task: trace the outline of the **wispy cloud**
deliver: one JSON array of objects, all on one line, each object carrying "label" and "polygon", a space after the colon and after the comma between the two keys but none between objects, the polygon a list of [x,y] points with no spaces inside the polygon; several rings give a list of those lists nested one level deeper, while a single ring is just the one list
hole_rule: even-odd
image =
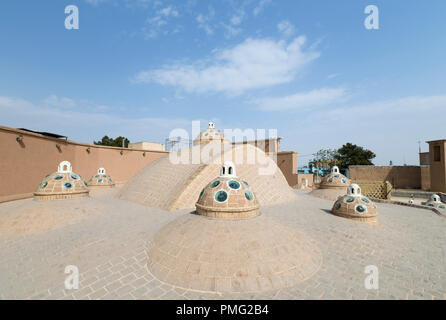
[{"label": "wispy cloud", "polygon": [[345,89],[341,88],[324,88],[298,93],[281,97],[268,97],[251,100],[249,102],[256,105],[260,109],[266,111],[302,110],[306,110],[312,108],[331,105],[335,103],[344,102],[347,98],[347,94]]},{"label": "wispy cloud", "polygon": [[265,10],[263,9],[273,1],[270,0],[260,0],[253,10],[253,15],[256,16],[260,14]]},{"label": "wispy cloud", "polygon": [[74,100],[66,97],[59,97],[53,94],[44,99],[44,104],[48,106],[62,108],[71,108],[76,106],[76,104]]},{"label": "wispy cloud", "polygon": [[2,125],[13,127],[22,127],[36,130],[59,133],[65,135],[74,140],[91,143],[95,139],[99,139],[105,135],[117,136],[122,135],[128,137],[132,141],[154,141],[163,142],[164,138],[168,136],[170,131],[175,128],[190,129],[190,121],[185,119],[150,117],[127,118],[117,115],[109,113],[103,113],[90,109],[83,111],[76,109],[62,109],[34,103],[24,99],[5,96],[0,96],[0,112],[2,115]]},{"label": "wispy cloud", "polygon": [[196,18],[197,24],[198,22],[198,27],[202,29],[207,33],[205,34],[211,35],[214,33],[214,29],[212,25],[211,26],[211,22],[215,15],[215,11],[211,5],[208,9],[208,13],[206,14],[198,14]]},{"label": "wispy cloud", "polygon": [[225,50],[217,50],[213,57],[207,61],[198,61],[192,64],[173,64],[157,69],[139,72],[134,78],[135,82],[148,83],[155,83],[182,88],[187,92],[201,93],[208,92],[224,92],[232,94],[240,94],[247,90],[268,87],[289,82],[293,80],[300,69],[320,56],[319,52],[304,49],[306,40],[305,36],[300,36],[290,42],[282,41],[277,42],[267,39],[248,39],[236,46]]},{"label": "wispy cloud", "polygon": [[179,17],[179,12],[177,8],[173,6],[168,6],[157,10],[155,15],[146,19],[146,25],[142,29],[146,39],[150,39],[155,38],[161,33],[165,35],[171,33],[175,33],[178,27],[174,28],[172,32],[163,28],[168,25],[168,21],[172,18],[176,18]]},{"label": "wispy cloud", "polygon": [[280,33],[281,32],[283,35],[288,36],[292,36],[295,32],[295,28],[293,24],[291,24],[288,20],[284,20],[279,23],[278,23],[277,27]]}]

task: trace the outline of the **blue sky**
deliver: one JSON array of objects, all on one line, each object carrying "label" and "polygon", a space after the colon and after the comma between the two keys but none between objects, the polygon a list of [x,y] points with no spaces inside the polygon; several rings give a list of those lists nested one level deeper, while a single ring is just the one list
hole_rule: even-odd
[{"label": "blue sky", "polygon": [[[39,1],[4,0],[0,4],[0,125],[54,132],[66,135],[72,140],[92,143],[106,134],[110,136],[125,135],[132,141],[152,141],[163,142],[173,128],[191,129],[191,120],[202,120],[203,129],[209,120],[215,121],[218,128],[245,128],[277,129],[282,139],[282,150],[296,150],[301,156],[299,165],[305,164],[311,154],[322,148],[337,148],[346,142],[354,142],[377,153],[376,164],[418,164],[418,141],[446,138],[444,119],[446,104],[445,22],[446,2],[441,0],[419,1],[306,0],[294,1],[263,0],[217,1],[96,0]],[[64,28],[65,6],[73,4],[79,8],[79,30],[68,30]],[[379,8],[379,30],[368,30],[364,27],[365,7],[371,3]],[[422,143],[423,152],[428,146]]]}]

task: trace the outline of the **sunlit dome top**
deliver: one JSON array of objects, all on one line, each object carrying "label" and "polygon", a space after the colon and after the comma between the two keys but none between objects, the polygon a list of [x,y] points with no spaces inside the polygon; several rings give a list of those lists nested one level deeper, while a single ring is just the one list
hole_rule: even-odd
[{"label": "sunlit dome top", "polygon": [[211,181],[201,192],[196,204],[197,214],[218,218],[226,218],[228,219],[253,217],[259,215],[259,205],[254,193],[248,183],[244,180],[237,177],[235,167],[232,162],[228,161],[223,164],[220,170],[220,175]]},{"label": "sunlit dome top", "polygon": [[82,178],[81,176],[73,172],[70,162],[64,161],[59,164],[57,172],[47,175],[39,185],[37,189],[34,193],[34,198],[39,200],[48,199],[63,199],[83,196],[87,196],[89,193],[86,182]]},{"label": "sunlit dome top", "polygon": [[99,168],[97,174],[91,177],[88,181],[88,186],[109,187],[114,187],[115,183],[111,177],[111,176],[106,174],[106,170],[103,168]]},{"label": "sunlit dome top", "polygon": [[361,193],[361,188],[356,184],[350,184],[347,189],[347,194],[343,196],[339,196],[337,201],[333,204],[332,213],[339,216],[356,220],[361,221],[377,221],[377,217],[376,206],[372,201]]},{"label": "sunlit dome top", "polygon": [[202,131],[198,137],[194,140],[194,145],[201,144],[205,144],[214,142],[223,143],[228,143],[227,139],[224,136],[223,132],[220,130],[215,128],[215,126],[213,122],[212,121],[208,123],[208,128]]},{"label": "sunlit dome top", "polygon": [[340,173],[339,169],[337,166],[333,166],[331,170],[331,173],[323,178],[320,184],[320,188],[323,189],[335,188],[338,189],[346,188],[350,183],[350,179],[347,178],[347,177]]},{"label": "sunlit dome top", "polygon": [[433,194],[427,202],[422,202],[422,205],[424,205],[435,208],[440,209],[446,209],[446,205],[442,202],[440,196],[436,195],[438,194]]}]

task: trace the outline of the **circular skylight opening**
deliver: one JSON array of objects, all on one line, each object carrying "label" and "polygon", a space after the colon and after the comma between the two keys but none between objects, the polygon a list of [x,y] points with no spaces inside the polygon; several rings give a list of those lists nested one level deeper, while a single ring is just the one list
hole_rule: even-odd
[{"label": "circular skylight opening", "polygon": [[360,204],[355,207],[355,211],[360,214],[363,214],[367,212],[367,208],[363,205]]},{"label": "circular skylight opening", "polygon": [[228,195],[226,191],[224,190],[220,190],[216,192],[214,198],[216,201],[222,203],[227,201],[228,197]]},{"label": "circular skylight opening", "polygon": [[252,192],[249,190],[245,190],[244,194],[245,194],[246,199],[250,201],[253,201],[254,197]]},{"label": "circular skylight opening", "polygon": [[219,184],[220,186],[220,181],[218,180],[215,181],[210,184],[211,189],[212,188],[214,188],[218,186]]},{"label": "circular skylight opening", "polygon": [[71,182],[65,182],[63,185],[64,188],[67,189],[71,189],[73,186]]},{"label": "circular skylight opening", "polygon": [[232,189],[236,190],[240,189],[241,186],[240,183],[234,180],[229,180],[227,183],[228,186]]}]

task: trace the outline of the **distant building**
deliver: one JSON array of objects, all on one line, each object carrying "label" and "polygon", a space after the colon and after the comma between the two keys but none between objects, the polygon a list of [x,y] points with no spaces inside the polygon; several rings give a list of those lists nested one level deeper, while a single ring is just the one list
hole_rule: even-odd
[{"label": "distant building", "polygon": [[128,148],[133,149],[143,150],[150,151],[165,151],[165,146],[166,145],[153,142],[138,142],[134,143],[129,143]]},{"label": "distant building", "polygon": [[427,165],[429,165],[429,152],[420,152],[419,154],[419,158],[420,166]]},{"label": "distant building", "polygon": [[445,161],[446,155],[445,151],[446,139],[441,140],[427,141],[429,145],[429,155],[430,177],[430,189],[433,191],[446,192],[446,163]]}]

